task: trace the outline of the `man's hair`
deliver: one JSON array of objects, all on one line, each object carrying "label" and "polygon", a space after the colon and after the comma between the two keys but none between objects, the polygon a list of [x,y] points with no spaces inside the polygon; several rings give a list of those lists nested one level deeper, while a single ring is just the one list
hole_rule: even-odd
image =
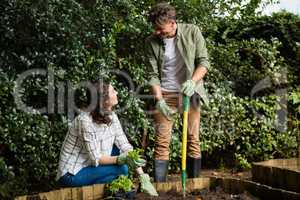
[{"label": "man's hair", "polygon": [[169,4],[165,2],[164,2],[156,4],[151,10],[150,10],[148,19],[152,24],[157,25],[162,25],[170,21],[171,20],[176,20],[176,11],[174,7]]}]

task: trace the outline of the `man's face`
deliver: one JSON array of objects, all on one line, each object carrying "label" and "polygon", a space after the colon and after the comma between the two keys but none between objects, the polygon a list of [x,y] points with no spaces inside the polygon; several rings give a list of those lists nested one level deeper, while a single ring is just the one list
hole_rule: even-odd
[{"label": "man's face", "polygon": [[176,22],[172,20],[173,21],[170,21],[162,25],[159,25],[155,24],[154,27],[154,34],[159,37],[162,38],[170,38],[175,36],[176,32]]}]

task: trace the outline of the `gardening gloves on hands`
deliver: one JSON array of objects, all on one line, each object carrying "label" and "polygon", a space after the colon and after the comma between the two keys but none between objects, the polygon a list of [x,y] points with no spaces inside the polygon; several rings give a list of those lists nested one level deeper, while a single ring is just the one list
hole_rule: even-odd
[{"label": "gardening gloves on hands", "polygon": [[195,91],[196,83],[196,82],[190,79],[191,80],[188,80],[182,84],[181,91],[184,94],[189,97],[193,95]]},{"label": "gardening gloves on hands", "polygon": [[[167,104],[163,98],[156,103],[156,109],[160,112],[169,120],[171,120],[173,116],[176,112],[170,108]],[[181,88],[181,92],[187,96],[189,97],[193,95],[195,91],[196,86],[196,82],[190,79],[189,79],[182,84]]]},{"label": "gardening gloves on hands", "polygon": [[130,168],[135,169],[139,167],[141,167],[145,166],[146,162],[145,160],[140,158],[136,159],[131,158],[127,153],[122,153],[124,154],[120,154],[117,158],[117,164],[121,165],[123,164],[127,164]]},{"label": "gardening gloves on hands", "polygon": [[156,106],[155,106],[157,110],[161,113],[169,120],[171,120],[173,116],[175,113],[175,111],[170,108],[167,104],[164,99],[159,100],[156,104]]},{"label": "gardening gloves on hands", "polygon": [[141,184],[141,191],[146,193],[150,195],[151,196],[158,196],[158,194],[156,190],[150,181],[150,178],[148,174],[146,173],[142,173],[144,174],[139,175],[139,179]]}]

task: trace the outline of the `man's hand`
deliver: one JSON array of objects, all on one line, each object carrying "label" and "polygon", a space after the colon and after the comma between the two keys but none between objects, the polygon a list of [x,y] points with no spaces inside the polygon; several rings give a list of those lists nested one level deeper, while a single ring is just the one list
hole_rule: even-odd
[{"label": "man's hand", "polygon": [[139,167],[141,167],[145,166],[146,162],[145,160],[140,158],[136,160],[135,160],[130,157],[129,157],[127,153],[124,153],[120,155],[117,158],[117,164],[121,165],[123,164],[127,164],[130,168],[135,169]]},{"label": "man's hand", "polygon": [[165,116],[168,120],[172,120],[172,118],[175,113],[175,111],[170,108],[167,104],[164,99],[160,99],[156,104],[156,109]]},{"label": "man's hand", "polygon": [[151,196],[158,196],[158,194],[156,190],[150,181],[150,178],[148,174],[144,173],[140,175],[139,174],[139,178],[141,185],[141,191],[146,193],[150,195]]},{"label": "man's hand", "polygon": [[195,91],[196,83],[196,82],[192,80],[188,80],[182,84],[181,91],[182,93],[189,97],[193,95]]}]

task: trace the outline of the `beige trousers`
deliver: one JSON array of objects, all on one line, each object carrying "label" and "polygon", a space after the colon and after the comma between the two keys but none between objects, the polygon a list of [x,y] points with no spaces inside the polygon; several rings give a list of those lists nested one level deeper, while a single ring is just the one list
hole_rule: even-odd
[{"label": "beige trousers", "polygon": [[[194,94],[191,98],[190,103],[190,107],[188,117],[188,126],[187,149],[187,155],[193,158],[197,158],[201,157],[200,144],[199,135],[200,117],[199,104],[200,98],[198,94]],[[173,124],[173,120],[169,120],[162,114],[156,110],[154,114],[155,129],[156,133],[155,144],[155,149],[154,154],[156,160],[169,160],[169,147],[170,143]],[[163,97],[168,105],[170,107],[178,112],[182,113],[182,95],[178,93],[163,92]]]}]

